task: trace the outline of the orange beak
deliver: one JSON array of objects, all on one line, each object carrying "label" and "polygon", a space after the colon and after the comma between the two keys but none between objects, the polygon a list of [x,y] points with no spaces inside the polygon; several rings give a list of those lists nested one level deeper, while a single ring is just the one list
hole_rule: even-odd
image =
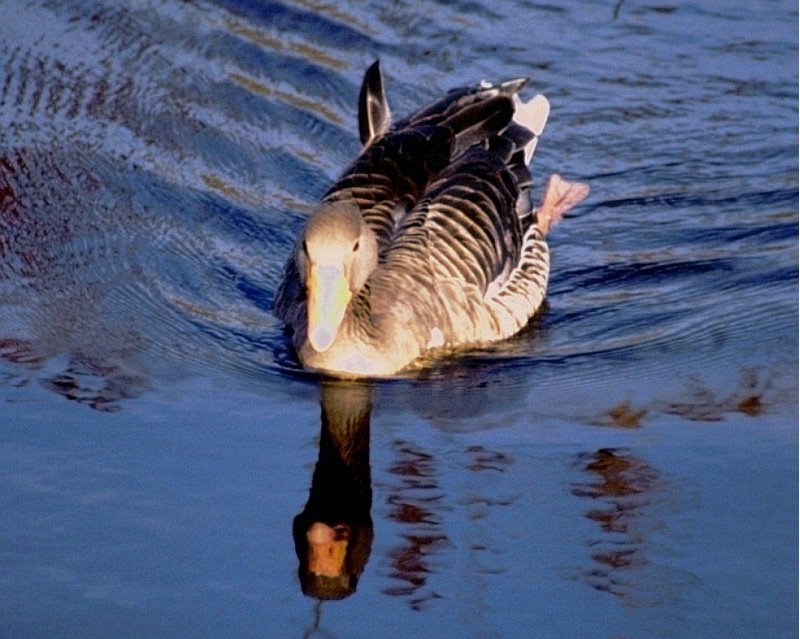
[{"label": "orange beak", "polygon": [[308,325],[308,339],[312,347],[319,352],[325,352],[331,346],[334,341],[352,295],[347,281],[341,269],[337,267],[325,267],[311,264],[308,271],[307,282]]}]

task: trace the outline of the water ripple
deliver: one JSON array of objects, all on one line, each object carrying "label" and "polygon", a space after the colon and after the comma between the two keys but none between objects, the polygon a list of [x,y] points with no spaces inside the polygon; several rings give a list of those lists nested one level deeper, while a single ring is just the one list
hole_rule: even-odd
[{"label": "water ripple", "polygon": [[[152,379],[161,368],[277,378],[298,375],[298,365],[270,308],[283,261],[310,207],[358,149],[354,104],[363,67],[378,54],[383,59],[392,108],[400,115],[456,84],[526,75],[554,102],[553,119],[534,161],[537,185],[553,170],[591,182],[593,198],[557,228],[552,237],[553,263],[549,305],[521,336],[410,377],[468,390],[498,374],[511,395],[529,389],[596,386],[621,375],[658,377],[675,366],[719,372],[743,357],[757,366],[792,357],[774,344],[796,342],[797,220],[796,66],[772,64],[793,48],[794,39],[774,14],[746,20],[736,8],[621,6],[616,21],[609,3],[556,6],[531,2],[395,4],[320,1],[149,3],[137,7],[71,1],[20,3],[0,35],[0,128],[0,286],[3,338],[52,359],[70,353],[98,365],[104,358],[129,368],[137,379]],[[542,37],[521,38],[516,15],[536,15]],[[666,58],[662,51],[678,39],[695,53]],[[728,24],[732,38],[710,24]]]}]

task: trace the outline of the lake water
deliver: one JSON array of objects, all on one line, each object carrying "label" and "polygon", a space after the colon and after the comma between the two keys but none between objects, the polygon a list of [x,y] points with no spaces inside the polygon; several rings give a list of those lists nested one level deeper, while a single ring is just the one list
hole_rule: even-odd
[{"label": "lake water", "polygon": [[[499,637],[674,638],[796,637],[798,630],[798,127],[797,6],[796,2],[472,1],[417,3],[344,0],[149,2],[5,0],[0,12],[0,637],[176,637]],[[282,327],[270,311],[280,269],[310,207],[358,150],[355,104],[363,70],[379,56],[394,112],[401,116],[457,85],[525,76],[552,101],[552,115],[533,164],[538,188],[551,171],[591,184],[592,195],[551,234],[552,276],[547,308],[515,340],[372,386],[327,383],[300,370]],[[344,578],[308,578],[307,530],[315,522],[346,524],[350,532]]]}]

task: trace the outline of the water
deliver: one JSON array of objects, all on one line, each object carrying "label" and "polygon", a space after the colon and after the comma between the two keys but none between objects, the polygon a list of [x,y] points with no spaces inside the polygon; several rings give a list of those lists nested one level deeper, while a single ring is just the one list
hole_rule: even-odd
[{"label": "water", "polygon": [[[797,208],[797,7],[785,0],[766,3],[516,2],[399,3],[321,2],[24,2],[0,4],[0,635],[12,637],[792,637],[797,635]],[[591,184],[593,195],[552,234],[553,268],[548,307],[520,337],[422,373],[369,387],[327,386],[300,370],[270,308],[282,263],[310,207],[358,150],[354,107],[362,72],[376,56],[382,61],[393,111],[401,115],[459,84],[526,76],[553,102],[552,116],[534,162],[538,185],[553,171]],[[347,568],[358,580],[301,583],[304,525],[338,517],[352,532]],[[322,585],[344,599],[319,602]]]}]

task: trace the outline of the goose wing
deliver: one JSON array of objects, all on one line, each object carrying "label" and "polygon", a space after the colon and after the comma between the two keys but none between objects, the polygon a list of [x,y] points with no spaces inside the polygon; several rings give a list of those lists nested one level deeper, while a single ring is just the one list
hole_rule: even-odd
[{"label": "goose wing", "polygon": [[[408,273],[416,281],[422,281],[419,269],[428,269],[438,283],[450,281],[476,291],[475,299],[494,297],[518,268],[533,219],[529,194],[531,179],[527,164],[547,116],[547,102],[541,95],[525,106],[516,95],[527,80],[513,80],[496,85],[485,83],[472,87],[455,89],[439,100],[392,126],[378,62],[366,72],[359,100],[359,132],[365,148],[324,197],[322,201],[355,203],[377,238],[380,263]],[[293,259],[288,260],[276,302],[277,314],[293,324],[291,313],[297,311],[305,297]],[[443,317],[431,321],[448,322],[451,318]]]},{"label": "goose wing", "polygon": [[[509,163],[514,152],[529,144],[536,136],[523,126],[512,125],[517,101],[515,94],[525,83],[524,79],[510,81],[497,86],[483,85],[452,90],[446,96],[390,127],[389,109],[384,93],[379,63],[375,62],[366,72],[359,100],[359,127],[364,150],[324,196],[323,201],[345,201],[357,205],[377,237],[382,260],[404,228],[419,222],[419,207],[426,211],[432,195],[431,190],[446,170],[452,175],[452,167],[475,145],[492,145],[491,153]],[[515,163],[517,182],[527,186],[530,182],[530,177],[524,162]]]},{"label": "goose wing", "polygon": [[430,187],[424,198],[401,223],[391,250],[392,263],[395,267],[420,268],[431,267],[436,278],[454,279],[475,287],[482,294],[487,291],[491,283],[517,261],[522,235],[520,220],[514,211],[519,189],[503,163],[485,149],[475,147],[464,154],[447,168]]}]

